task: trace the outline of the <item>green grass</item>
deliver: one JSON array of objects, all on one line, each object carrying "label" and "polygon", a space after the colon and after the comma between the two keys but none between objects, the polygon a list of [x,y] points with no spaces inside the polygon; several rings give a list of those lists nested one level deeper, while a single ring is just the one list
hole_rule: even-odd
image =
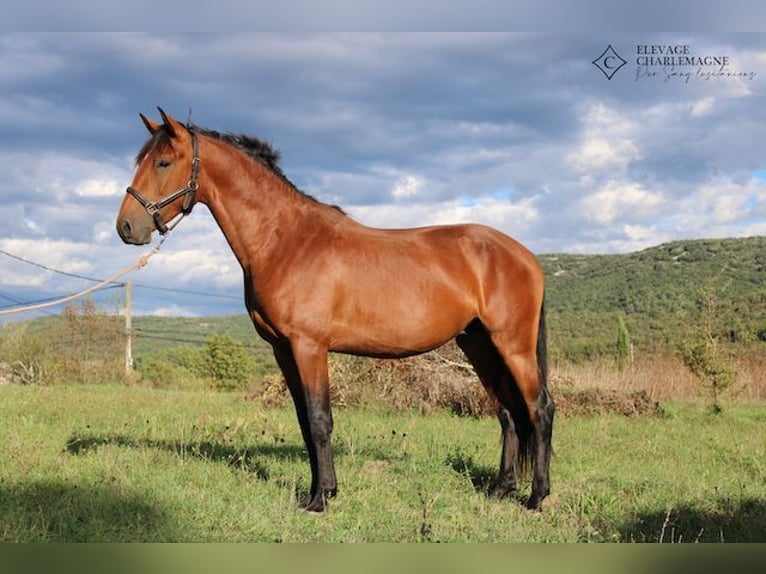
[{"label": "green grass", "polygon": [[554,434],[553,493],[543,513],[531,514],[514,501],[489,499],[481,492],[494,474],[500,450],[498,426],[493,419],[461,418],[442,412],[427,417],[370,410],[336,409],[335,447],[340,493],[323,516],[306,515],[297,509],[297,499],[306,493],[310,479],[298,427],[291,409],[268,409],[237,394],[167,391],[121,387],[0,387],[0,541],[287,541],[402,541],[540,542],[545,541],[766,541],[766,445],[763,440],[765,405],[728,405],[722,415],[708,415],[701,405],[666,404],[666,417],[627,418],[612,414],[558,419]]}]

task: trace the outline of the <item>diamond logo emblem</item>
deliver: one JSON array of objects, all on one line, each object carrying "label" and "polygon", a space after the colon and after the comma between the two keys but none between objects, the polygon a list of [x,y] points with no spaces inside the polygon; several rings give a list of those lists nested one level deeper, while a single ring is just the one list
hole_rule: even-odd
[{"label": "diamond logo emblem", "polygon": [[614,49],[610,44],[599,57],[592,62],[605,76],[609,80],[627,63]]}]

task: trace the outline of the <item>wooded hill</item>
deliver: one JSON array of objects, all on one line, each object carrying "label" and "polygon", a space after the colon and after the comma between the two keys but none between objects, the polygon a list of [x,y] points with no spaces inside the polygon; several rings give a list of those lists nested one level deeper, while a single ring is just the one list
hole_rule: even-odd
[{"label": "wooded hill", "polygon": [[586,358],[611,352],[616,341],[619,315],[623,317],[634,345],[647,350],[674,346],[710,324],[711,331],[722,338],[735,342],[766,341],[766,237],[740,239],[690,240],[672,242],[633,253],[616,255],[581,255],[553,254],[539,256],[547,277],[547,307],[550,329],[550,345],[553,351],[574,359]]}]

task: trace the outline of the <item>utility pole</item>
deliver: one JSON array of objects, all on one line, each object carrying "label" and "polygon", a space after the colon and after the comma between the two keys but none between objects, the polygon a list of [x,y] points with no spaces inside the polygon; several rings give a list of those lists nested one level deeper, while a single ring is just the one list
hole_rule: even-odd
[{"label": "utility pole", "polygon": [[125,307],[124,311],[125,321],[125,371],[126,377],[130,375],[133,368],[132,345],[132,285],[130,281],[125,281]]}]

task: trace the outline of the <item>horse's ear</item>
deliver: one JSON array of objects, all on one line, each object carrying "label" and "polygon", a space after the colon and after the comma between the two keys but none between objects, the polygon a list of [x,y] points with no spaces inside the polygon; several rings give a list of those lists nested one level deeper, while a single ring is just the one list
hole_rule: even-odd
[{"label": "horse's ear", "polygon": [[176,133],[176,126],[181,125],[177,121],[164,112],[162,108],[158,107],[159,112],[163,121],[163,127],[168,133],[171,137],[175,137]]},{"label": "horse's ear", "polygon": [[162,129],[162,125],[150,119],[144,115],[140,113],[139,115],[142,121],[147,129],[152,135],[161,129]]}]

